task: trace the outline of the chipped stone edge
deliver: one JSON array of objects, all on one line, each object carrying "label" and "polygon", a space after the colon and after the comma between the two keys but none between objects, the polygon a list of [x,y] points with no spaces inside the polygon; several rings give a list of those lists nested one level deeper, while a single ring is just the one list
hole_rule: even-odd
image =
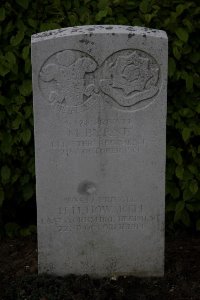
[{"label": "chipped stone edge", "polygon": [[84,26],[80,26],[70,27],[47,31],[38,33],[31,36],[31,43],[33,44],[41,41],[48,40],[56,38],[68,36],[84,35],[103,34],[107,33],[110,34],[125,34],[135,36],[133,35],[147,37],[152,37],[164,39],[168,39],[166,32],[161,30],[147,28],[145,27],[134,26],[134,27],[130,26],[120,25],[86,25]]}]

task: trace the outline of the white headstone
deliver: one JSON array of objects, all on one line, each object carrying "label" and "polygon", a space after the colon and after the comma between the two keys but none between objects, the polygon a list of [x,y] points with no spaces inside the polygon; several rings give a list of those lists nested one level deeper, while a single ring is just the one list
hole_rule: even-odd
[{"label": "white headstone", "polygon": [[55,30],[32,35],[32,56],[35,138],[37,204],[39,272],[55,273],[60,275],[71,274],[88,274],[94,276],[113,276],[124,275],[147,276],[162,276],[164,265],[164,231],[165,165],[167,65],[167,37],[164,31],[135,27],[104,25],[106,26],[84,26]]}]

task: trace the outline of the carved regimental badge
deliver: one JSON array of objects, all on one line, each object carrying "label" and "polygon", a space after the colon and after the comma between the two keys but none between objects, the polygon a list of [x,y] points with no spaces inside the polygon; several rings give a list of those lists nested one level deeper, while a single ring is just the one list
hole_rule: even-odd
[{"label": "carved regimental badge", "polygon": [[65,50],[54,54],[48,58],[41,68],[39,76],[39,86],[45,98],[52,104],[58,104],[64,107],[65,111],[78,112],[88,108],[96,102],[104,99],[107,103],[111,104],[114,108],[122,110],[136,110],[145,107],[154,100],[156,95],[159,91],[160,87],[160,69],[158,64],[152,56],[143,51],[135,49],[117,51],[107,58],[106,58],[102,65],[98,65],[94,58],[83,52],[75,50]]}]

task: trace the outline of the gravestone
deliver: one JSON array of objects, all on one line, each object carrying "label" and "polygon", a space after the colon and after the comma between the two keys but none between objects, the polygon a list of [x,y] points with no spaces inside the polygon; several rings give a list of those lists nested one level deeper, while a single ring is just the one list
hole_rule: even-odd
[{"label": "gravestone", "polygon": [[147,276],[162,276],[164,267],[164,225],[166,121],[167,57],[167,35],[162,31],[138,27],[97,25],[67,28],[40,33],[32,36],[32,57],[35,143],[38,244],[39,272],[54,273],[60,275],[71,274],[88,274],[94,276],[113,276],[124,275]]}]

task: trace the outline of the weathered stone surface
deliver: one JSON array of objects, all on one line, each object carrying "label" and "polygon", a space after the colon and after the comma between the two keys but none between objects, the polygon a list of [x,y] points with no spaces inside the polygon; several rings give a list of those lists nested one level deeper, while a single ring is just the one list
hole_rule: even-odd
[{"label": "weathered stone surface", "polygon": [[167,38],[165,32],[145,28],[121,26],[83,26],[40,33],[32,37],[32,57],[34,108],[37,201],[39,272],[55,273],[62,275],[71,273],[78,274],[87,273],[94,276],[132,275],[139,276],[162,276],[164,261],[164,210],[165,188],[165,143],[167,68]]}]

